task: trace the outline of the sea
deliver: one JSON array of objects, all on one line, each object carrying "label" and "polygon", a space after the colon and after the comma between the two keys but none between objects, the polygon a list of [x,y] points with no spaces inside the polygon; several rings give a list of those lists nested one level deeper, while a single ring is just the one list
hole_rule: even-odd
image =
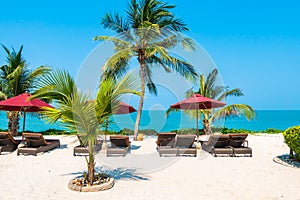
[{"label": "sea", "polygon": [[[300,110],[256,110],[256,118],[249,121],[243,116],[239,116],[228,118],[225,120],[220,120],[213,123],[212,126],[217,127],[221,127],[243,129],[260,132],[270,128],[284,130],[292,126],[300,125]],[[196,119],[192,119],[187,116],[181,111],[171,113],[167,118],[166,111],[160,110],[143,110],[140,125],[140,129],[153,129],[159,132],[165,132],[179,129],[190,128],[196,128]],[[25,130],[37,132],[44,131],[51,129],[66,130],[61,123],[57,123],[51,124],[47,123],[47,120],[39,118],[35,116],[26,115],[26,126]],[[109,130],[118,131],[125,128],[134,130],[135,120],[137,113],[130,113],[132,114],[120,115],[115,115],[110,118],[109,123]],[[6,113],[2,111],[0,114],[0,129],[7,129],[7,118]],[[20,132],[23,123],[23,119],[21,116],[20,123]],[[199,120],[199,128],[202,128],[202,124]]]}]

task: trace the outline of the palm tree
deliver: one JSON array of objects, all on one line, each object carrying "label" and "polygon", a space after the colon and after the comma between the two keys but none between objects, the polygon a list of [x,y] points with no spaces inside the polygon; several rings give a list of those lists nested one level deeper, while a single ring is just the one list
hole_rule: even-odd
[{"label": "palm tree", "polygon": [[[110,41],[114,43],[115,47],[115,52],[107,61],[103,67],[103,77],[117,77],[127,72],[130,60],[136,57],[139,65],[139,74],[141,82],[141,93],[134,132],[134,140],[137,140],[138,130],[144,101],[145,89],[146,84],[150,93],[157,94],[157,89],[152,79],[152,67],[156,66],[160,66],[168,73],[172,71],[176,72],[190,80],[194,80],[197,74],[193,66],[189,63],[172,55],[167,51],[180,44],[187,50],[194,50],[193,42],[188,38],[183,37],[179,32],[189,30],[181,20],[174,17],[170,10],[175,7],[155,0],[143,0],[138,4],[136,0],[132,0],[127,11],[127,15],[125,19],[118,15],[106,14],[101,23],[104,27],[119,33],[119,37],[105,36],[97,36],[93,39],[101,41]],[[172,32],[177,30],[177,33]]]},{"label": "palm tree", "polygon": [[[136,93],[134,89],[130,89],[135,87],[135,82],[130,74],[126,76],[121,80],[116,80],[112,78],[108,78],[102,81],[98,90],[95,103],[90,101],[90,96],[82,93],[78,90],[74,81],[70,75],[65,71],[61,70],[57,70],[45,77],[45,79],[41,81],[41,87],[34,96],[47,99],[51,98],[57,105],[57,109],[48,109],[42,113],[47,117],[48,121],[53,123],[57,121],[63,122],[61,124],[70,130],[85,134],[81,140],[88,145],[89,154],[86,160],[88,169],[87,180],[88,185],[92,185],[95,177],[95,158],[94,147],[96,139],[99,134],[99,127],[104,124],[107,118],[116,110],[119,103],[119,99],[122,94],[131,93]],[[51,92],[47,94],[48,88],[52,88]],[[57,83],[62,84],[64,85],[57,85]]]},{"label": "palm tree", "polygon": [[[229,87],[219,86],[221,85],[216,85],[217,76],[218,76],[218,69],[213,69],[206,78],[204,74],[200,74],[200,86],[198,91],[194,91],[191,89],[186,92],[186,96],[189,97],[195,94],[199,94],[206,97],[220,101],[224,101],[228,97],[233,96],[238,97],[244,95],[241,89],[237,88],[229,90]],[[252,107],[248,105],[244,104],[231,104],[219,109],[215,113],[213,109],[199,110],[199,119],[202,119],[203,132],[207,135],[212,133],[210,124],[215,120],[222,119],[220,118],[225,118],[238,115],[244,115],[248,121],[249,120],[255,118],[255,113]],[[193,118],[196,117],[196,112],[191,110],[185,110],[184,112],[189,116]],[[167,111],[167,115],[168,114],[176,109],[171,108]]]},{"label": "palm tree", "polygon": [[[29,70],[26,61],[22,56],[23,45],[22,45],[17,53],[13,48],[11,52],[7,47],[1,45],[5,51],[7,55],[6,62],[8,63],[0,67],[1,95],[1,99],[5,98],[9,98],[23,93],[27,91],[34,92],[36,88],[36,82],[42,77],[49,72],[49,68],[45,66],[41,66],[34,70]],[[19,119],[19,114],[18,110],[13,112],[8,112],[8,129],[13,135],[17,135],[18,131]]]}]

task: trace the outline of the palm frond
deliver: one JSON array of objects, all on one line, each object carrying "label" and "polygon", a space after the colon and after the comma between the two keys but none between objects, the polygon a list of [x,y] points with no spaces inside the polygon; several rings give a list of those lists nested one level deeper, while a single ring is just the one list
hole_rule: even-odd
[{"label": "palm frond", "polygon": [[77,91],[74,79],[71,76],[67,71],[59,69],[55,69],[51,73],[47,74],[40,79],[37,85],[39,89],[35,92],[32,98],[41,98],[51,100],[63,104],[71,100],[73,94],[78,92]]},{"label": "palm frond", "polygon": [[123,49],[122,51],[118,51],[113,54],[104,64],[102,67],[103,72],[113,71],[114,73],[118,73],[119,70],[125,70],[124,67],[125,69],[127,65],[126,65],[130,59],[133,53],[132,49],[130,48],[126,48],[128,49]]},{"label": "palm frond", "polygon": [[111,30],[117,32],[115,33],[120,33],[125,32],[129,30],[129,24],[124,20],[123,19],[120,15],[116,14],[112,15],[114,14],[107,13],[101,20],[100,24],[104,26],[103,27]]},{"label": "palm frond", "polygon": [[161,61],[173,71],[174,71],[178,73],[182,76],[186,78],[186,79],[191,81],[195,81],[196,78],[198,74],[197,73],[193,65],[188,62],[185,61],[169,55],[169,60],[168,57],[165,57],[161,58]]},{"label": "palm frond", "polygon": [[225,119],[229,117],[244,115],[248,121],[255,118],[255,112],[251,106],[244,104],[231,104],[233,105],[228,105],[222,108],[214,113],[211,118],[212,121],[220,119]]},{"label": "palm frond", "polygon": [[146,64],[144,67],[144,71],[146,84],[148,89],[151,94],[155,94],[157,97],[158,92],[157,94],[157,88],[153,81],[152,80],[152,72],[150,68],[149,69],[149,65]]},{"label": "palm frond", "polygon": [[234,88],[236,89],[228,90],[227,90],[218,97],[217,100],[221,101],[225,99],[230,96],[238,97],[240,96],[244,96],[244,95],[241,89],[239,88]]}]

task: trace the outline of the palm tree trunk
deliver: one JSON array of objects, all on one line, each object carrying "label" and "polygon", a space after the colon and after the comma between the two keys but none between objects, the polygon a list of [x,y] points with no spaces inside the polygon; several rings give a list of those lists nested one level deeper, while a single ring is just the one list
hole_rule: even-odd
[{"label": "palm tree trunk", "polygon": [[138,60],[140,65],[140,70],[141,88],[141,93],[139,105],[137,114],[135,126],[134,133],[134,141],[137,141],[137,138],[139,127],[142,111],[144,101],[145,87],[145,74],[144,72],[145,58],[143,50],[141,50],[139,54]]},{"label": "palm tree trunk", "polygon": [[293,159],[294,157],[293,151],[290,147],[290,152],[289,157]]},{"label": "palm tree trunk", "polygon": [[94,167],[95,166],[94,159],[94,149],[93,151],[94,143],[93,145],[91,141],[89,141],[89,153],[88,168],[88,185],[91,186],[93,185],[94,179],[94,170],[95,172]]},{"label": "palm tree trunk", "polygon": [[10,133],[14,136],[17,136],[18,135],[19,123],[19,113],[15,111],[11,111],[7,113],[8,117],[8,129]]},{"label": "palm tree trunk", "polygon": [[203,122],[203,131],[205,135],[209,135],[212,134],[211,128],[209,120],[205,119],[201,122]]}]

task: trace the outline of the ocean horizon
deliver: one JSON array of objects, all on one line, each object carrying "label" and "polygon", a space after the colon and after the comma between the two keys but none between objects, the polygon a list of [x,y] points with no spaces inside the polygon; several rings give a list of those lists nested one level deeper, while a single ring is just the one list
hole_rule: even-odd
[{"label": "ocean horizon", "polygon": [[[244,116],[229,118],[225,120],[221,120],[213,123],[212,126],[217,127],[221,127],[243,129],[254,131],[262,131],[271,128],[282,130],[284,130],[292,126],[300,125],[300,110],[256,110],[256,119],[248,121]],[[165,132],[178,129],[191,128],[196,128],[196,120],[188,117],[181,111],[171,113],[167,118],[164,110],[144,110],[142,114],[140,125],[140,129],[153,129],[159,132]],[[26,130],[31,131],[38,132],[52,129],[65,130],[59,123],[51,124],[42,119],[28,115],[26,116]],[[136,113],[133,113],[125,115],[115,115],[110,119],[109,130],[118,131],[125,128],[134,129]],[[0,129],[7,129],[7,118],[5,112],[0,112]],[[21,131],[23,122],[23,118],[21,117],[19,125],[19,131]],[[202,129],[202,124],[199,120],[199,128]]]}]

